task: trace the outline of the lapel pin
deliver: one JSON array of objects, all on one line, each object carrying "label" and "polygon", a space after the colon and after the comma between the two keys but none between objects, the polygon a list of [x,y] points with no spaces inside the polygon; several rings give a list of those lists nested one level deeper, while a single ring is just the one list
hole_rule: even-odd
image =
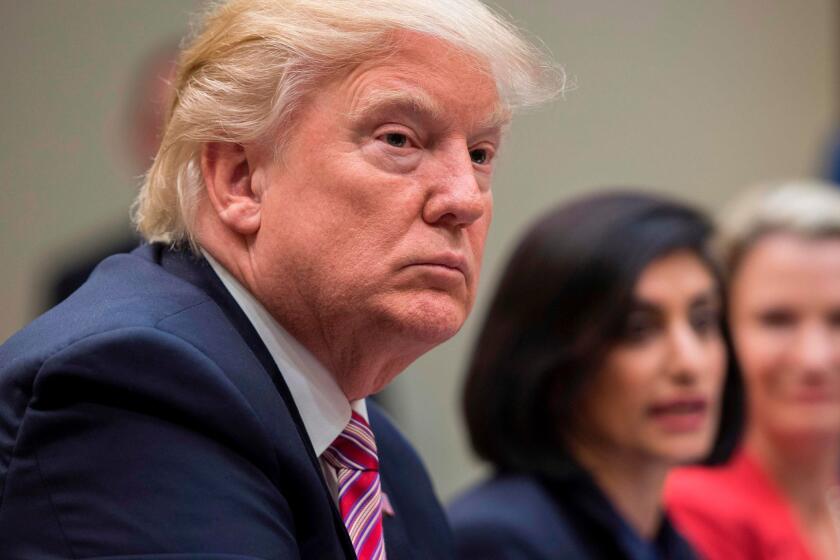
[{"label": "lapel pin", "polygon": [[381,506],[383,515],[386,515],[392,517],[396,514],[395,513],[389,498],[386,493],[382,492],[381,495]]}]

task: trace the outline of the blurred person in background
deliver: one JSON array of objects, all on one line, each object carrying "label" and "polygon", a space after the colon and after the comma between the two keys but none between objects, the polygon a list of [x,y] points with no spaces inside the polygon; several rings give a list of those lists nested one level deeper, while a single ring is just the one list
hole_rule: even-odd
[{"label": "blurred person in background", "polygon": [[824,175],[826,179],[832,183],[835,188],[840,188],[840,128],[832,136],[826,152],[824,168]]},{"label": "blurred person in background", "polygon": [[[122,141],[134,175],[139,177],[147,171],[159,147],[166,108],[171,103],[172,87],[179,47],[175,41],[161,45],[146,56],[133,79],[125,105],[125,113]],[[47,282],[48,290],[43,299],[43,309],[47,309],[61,302],[82,285],[99,262],[113,254],[130,252],[140,243],[140,237],[129,227],[127,207],[123,227],[101,231],[97,236],[98,241],[94,244],[94,250],[79,251],[77,246],[63,249],[64,261],[59,269],[52,271],[52,277]]]},{"label": "blurred person in background", "polygon": [[720,282],[706,248],[711,228],[705,217],[692,208],[648,194],[616,193],[587,196],[550,212],[529,230],[509,261],[479,336],[467,377],[463,401],[470,438],[476,453],[495,468],[494,476],[454,501],[448,510],[460,559],[691,559],[696,555],[671,524],[660,500],[667,471],[680,462],[724,459],[734,446],[739,422],[735,414],[741,389],[736,374],[727,371],[728,346],[721,315],[722,297]]},{"label": "blurred person in background", "polygon": [[562,77],[539,49],[478,0],[368,0],[362,10],[356,0],[234,0],[213,5],[181,57],[161,145],[135,206],[135,220],[147,244],[104,260],[77,292],[0,345],[0,559],[116,557],[120,558],[360,560],[445,559],[453,555],[450,530],[427,473],[415,451],[377,406],[366,401],[420,356],[457,333],[474,304],[485,240],[492,214],[491,184],[496,155],[512,110],[554,97]]},{"label": "blurred person in background", "polygon": [[720,248],[730,293],[729,314],[736,353],[744,379],[747,398],[745,438],[740,451],[723,468],[681,468],[669,478],[666,488],[667,503],[679,527],[709,560],[767,559],[806,560],[840,558],[840,494],[836,493],[840,472],[840,193],[832,185],[800,180],[753,190],[734,201],[722,218],[720,230]]}]

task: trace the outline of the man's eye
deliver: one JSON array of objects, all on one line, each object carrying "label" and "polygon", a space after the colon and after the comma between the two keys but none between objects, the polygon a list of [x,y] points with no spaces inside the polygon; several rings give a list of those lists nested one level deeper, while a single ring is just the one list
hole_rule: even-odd
[{"label": "man's eye", "polygon": [[474,149],[469,152],[472,162],[480,165],[485,164],[489,161],[489,155],[488,150],[484,149]]},{"label": "man's eye", "polygon": [[393,132],[385,134],[385,140],[389,145],[400,148],[408,146],[408,138],[405,134]]}]

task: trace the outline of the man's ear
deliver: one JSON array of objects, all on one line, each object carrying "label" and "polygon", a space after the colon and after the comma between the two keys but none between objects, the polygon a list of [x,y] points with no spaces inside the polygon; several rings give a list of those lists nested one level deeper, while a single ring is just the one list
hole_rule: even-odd
[{"label": "man's ear", "polygon": [[227,227],[241,235],[253,235],[259,230],[261,215],[261,194],[258,189],[254,189],[252,183],[252,170],[244,147],[240,144],[225,142],[209,142],[202,145],[201,160],[201,169],[209,200],[220,219]]}]

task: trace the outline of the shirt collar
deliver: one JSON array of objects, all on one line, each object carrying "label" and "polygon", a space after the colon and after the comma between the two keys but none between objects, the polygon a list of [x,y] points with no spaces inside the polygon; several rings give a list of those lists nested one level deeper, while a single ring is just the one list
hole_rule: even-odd
[{"label": "shirt collar", "polygon": [[368,419],[365,399],[349,402],[332,375],[312,354],[280,325],[251,293],[226,269],[206,251],[202,249],[203,254],[228,291],[245,314],[270,353],[290,391],[293,400],[299,412],[315,454],[319,457],[347,426],[353,410]]}]

